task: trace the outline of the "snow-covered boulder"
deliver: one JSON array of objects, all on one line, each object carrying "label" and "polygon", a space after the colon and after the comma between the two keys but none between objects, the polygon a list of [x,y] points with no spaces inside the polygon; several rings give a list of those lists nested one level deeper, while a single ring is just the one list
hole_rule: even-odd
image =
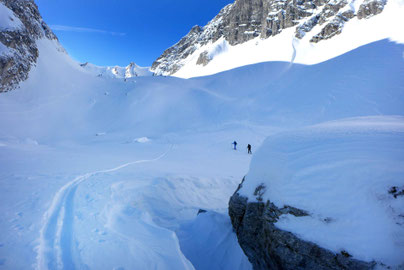
[{"label": "snow-covered boulder", "polygon": [[229,213],[242,248],[256,269],[372,269],[376,268],[401,269],[404,265],[404,118],[390,116],[352,118],[329,122],[292,131],[269,137],[253,158],[250,169],[243,182],[232,197],[229,204]]}]

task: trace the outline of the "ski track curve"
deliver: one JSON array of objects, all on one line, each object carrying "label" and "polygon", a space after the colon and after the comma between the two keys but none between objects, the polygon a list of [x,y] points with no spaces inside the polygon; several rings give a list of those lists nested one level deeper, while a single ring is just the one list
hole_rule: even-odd
[{"label": "ski track curve", "polygon": [[296,48],[299,42],[299,40],[295,38],[293,38],[292,42],[291,46],[292,44],[293,51],[292,56],[290,61],[290,65],[291,67],[294,63],[297,53],[297,52]]},{"label": "ski track curve", "polygon": [[165,156],[173,148],[172,144],[167,151],[156,158],[148,160],[139,160],[123,164],[115,168],[97,171],[78,176],[58,190],[54,196],[50,208],[44,213],[44,224],[40,232],[39,244],[37,247],[37,260],[36,269],[40,270],[78,269],[82,268],[74,262],[72,245],[73,241],[74,202],[75,193],[79,185],[88,179],[95,175],[117,171],[128,166],[141,163],[154,162],[159,160]]}]

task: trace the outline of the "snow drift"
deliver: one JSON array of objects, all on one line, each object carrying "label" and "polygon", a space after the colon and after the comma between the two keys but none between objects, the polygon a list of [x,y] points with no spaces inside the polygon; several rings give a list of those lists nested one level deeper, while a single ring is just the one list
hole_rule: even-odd
[{"label": "snow drift", "polygon": [[[393,187],[399,190],[404,189],[404,118],[380,116],[352,118],[324,123],[269,137],[263,144],[252,160],[250,168],[242,187],[238,193],[252,201],[270,201],[278,207],[291,206],[307,212],[308,216],[283,215],[275,225],[279,228],[293,233],[303,240],[310,241],[336,253],[343,251],[362,261],[373,261],[394,267],[403,266],[404,242],[404,196],[394,196]],[[262,189],[257,192],[259,185]]]}]

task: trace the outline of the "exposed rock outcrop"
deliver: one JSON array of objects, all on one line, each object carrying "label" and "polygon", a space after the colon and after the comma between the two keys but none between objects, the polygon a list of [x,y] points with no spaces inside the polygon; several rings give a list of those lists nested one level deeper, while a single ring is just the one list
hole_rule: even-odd
[{"label": "exposed rock outcrop", "polygon": [[22,24],[14,28],[1,29],[0,34],[0,43],[5,46],[5,50],[0,56],[0,92],[8,91],[17,87],[18,83],[28,78],[28,74],[31,68],[36,62],[39,55],[38,49],[35,41],[42,38],[47,38],[53,40],[57,40],[57,38],[43,20],[36,5],[33,0],[0,0],[2,4],[13,12],[13,18],[10,17],[9,20],[13,21],[15,16]]},{"label": "exposed rock outcrop", "polygon": [[176,64],[176,56],[181,54],[182,58],[186,58],[196,50],[196,47],[192,45],[198,43],[200,32],[203,30],[198,26],[194,26],[189,33],[176,44],[165,51],[152,65],[151,69],[152,71],[158,68],[161,72],[157,75],[168,73],[172,74],[179,70],[181,66]]},{"label": "exposed rock outcrop", "polygon": [[359,19],[368,18],[378,14],[382,12],[387,0],[367,0],[365,1],[360,6],[357,14],[358,18]]},{"label": "exposed rock outcrop", "polygon": [[[367,18],[380,13],[384,7],[386,0],[366,0],[360,7],[356,15],[351,0],[235,0],[235,2],[223,8],[217,16],[204,27],[194,26],[189,33],[173,46],[166,50],[153,64],[151,70],[157,75],[171,75],[177,72],[184,64],[185,60],[201,47],[211,42],[215,42],[222,38],[232,45],[242,44],[257,37],[263,39],[280,34],[284,29],[295,27],[295,37],[301,39],[316,26],[321,26],[320,33],[312,33],[310,41],[315,43],[332,37],[342,32],[343,27],[345,23],[356,16],[360,19]],[[211,59],[207,57],[210,52],[201,52],[196,60],[198,65],[207,65]]]},{"label": "exposed rock outcrop", "polygon": [[388,192],[390,194],[395,198],[398,198],[400,196],[404,196],[404,186],[400,188],[400,187],[393,186],[393,188],[392,186]]},{"label": "exposed rock outcrop", "polygon": [[325,25],[322,29],[320,33],[312,37],[313,38],[309,41],[316,43],[322,40],[323,40],[331,38],[336,35],[340,34],[342,31],[343,26],[345,22],[354,17],[354,15],[353,11],[349,10],[345,12],[337,15],[333,20]]},{"label": "exposed rock outcrop", "polygon": [[260,192],[264,189],[257,187],[256,194],[258,202],[248,202],[248,199],[239,195],[238,192],[242,184],[241,184],[229,201],[229,213],[233,227],[237,235],[240,245],[249,259],[255,269],[288,270],[298,270],[302,269],[319,270],[326,270],[333,269],[337,270],[348,269],[352,270],[373,269],[376,263],[369,263],[360,261],[353,259],[349,253],[345,251],[336,254],[313,243],[302,240],[290,232],[284,231],[276,227],[275,224],[282,215],[289,214],[299,217],[310,215],[306,211],[289,206],[285,206],[281,209],[269,201],[264,202],[259,200]]},{"label": "exposed rock outcrop", "polygon": [[205,66],[210,62],[211,58],[210,59],[209,55],[207,51],[205,51],[200,54],[196,64],[198,65],[202,65]]}]

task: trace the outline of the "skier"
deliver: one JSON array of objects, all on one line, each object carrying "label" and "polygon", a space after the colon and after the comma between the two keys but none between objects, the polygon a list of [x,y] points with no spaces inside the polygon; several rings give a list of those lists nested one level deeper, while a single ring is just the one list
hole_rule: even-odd
[{"label": "skier", "polygon": [[236,148],[237,145],[237,142],[235,140],[232,144],[234,145],[234,150],[238,150]]},{"label": "skier", "polygon": [[249,143],[247,146],[248,154],[252,154],[251,147],[251,146]]}]

